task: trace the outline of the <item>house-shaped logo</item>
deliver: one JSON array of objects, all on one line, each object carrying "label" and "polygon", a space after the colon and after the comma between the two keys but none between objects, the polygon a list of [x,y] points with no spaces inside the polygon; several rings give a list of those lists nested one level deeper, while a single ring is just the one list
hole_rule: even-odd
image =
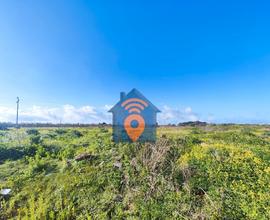
[{"label": "house-shaped logo", "polygon": [[120,93],[120,101],[113,107],[109,110],[113,115],[113,138],[114,142],[133,142],[137,141],[142,142],[154,142],[156,139],[157,113],[161,111],[156,107],[137,90],[133,88],[127,95],[123,92]]}]

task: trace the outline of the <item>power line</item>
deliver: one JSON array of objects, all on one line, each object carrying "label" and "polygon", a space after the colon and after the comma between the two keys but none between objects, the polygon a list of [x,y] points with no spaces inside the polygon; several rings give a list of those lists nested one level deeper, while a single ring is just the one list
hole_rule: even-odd
[{"label": "power line", "polygon": [[18,123],[18,118],[19,106],[19,102],[20,100],[18,96],[17,98],[17,103],[16,101],[17,105],[17,109],[16,120],[16,128],[19,128]]}]

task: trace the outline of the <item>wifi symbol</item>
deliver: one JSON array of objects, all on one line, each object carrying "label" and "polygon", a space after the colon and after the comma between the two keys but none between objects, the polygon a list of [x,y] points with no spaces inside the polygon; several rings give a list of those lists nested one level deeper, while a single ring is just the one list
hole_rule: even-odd
[{"label": "wifi symbol", "polygon": [[[140,115],[141,111],[145,109],[148,105],[146,102],[140,99],[136,98],[131,98],[126,100],[120,105],[126,110],[130,113],[128,117],[125,118],[124,123],[124,127],[129,137],[133,142],[137,140],[143,133],[145,128],[145,122],[144,118]],[[137,124],[135,127],[132,125],[133,121],[137,122]],[[139,114],[134,114],[134,113],[138,113]]]},{"label": "wifi symbol", "polygon": [[121,106],[125,108],[125,110],[126,110],[130,113],[136,112],[137,113],[141,113],[141,111],[145,109],[148,105],[146,102],[140,99],[136,98],[131,98],[129,99],[128,99],[121,104]]}]

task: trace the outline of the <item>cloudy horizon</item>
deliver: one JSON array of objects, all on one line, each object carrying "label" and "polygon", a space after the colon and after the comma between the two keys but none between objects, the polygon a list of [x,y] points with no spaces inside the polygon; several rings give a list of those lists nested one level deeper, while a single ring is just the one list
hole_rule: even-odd
[{"label": "cloudy horizon", "polygon": [[[88,124],[92,123],[96,124],[105,122],[106,123],[112,123],[112,114],[107,111],[113,106],[111,105],[106,105],[97,107],[88,105],[80,106],[75,106],[70,104],[66,104],[61,106],[55,107],[42,106],[34,105],[30,107],[26,108],[21,108],[19,111],[19,122],[22,123],[74,123]],[[200,116],[193,111],[191,107],[179,108],[172,108],[166,105],[161,107],[161,113],[158,114],[158,124],[176,124],[181,122],[190,121],[196,121],[201,120]],[[0,106],[0,122],[14,122],[16,118],[16,107],[10,107]],[[206,121],[211,123],[211,120]]]},{"label": "cloudy horizon", "polygon": [[[19,123],[50,123],[55,124],[59,123],[84,124],[96,124],[104,122],[110,124],[112,123],[112,114],[107,111],[114,105],[93,106],[89,105],[76,106],[71,104],[65,104],[63,105],[59,105],[52,107],[40,105],[34,105],[30,107],[21,107],[19,111]],[[270,120],[266,120],[266,115],[261,115],[239,116],[233,116],[226,118],[217,117],[211,113],[203,115],[194,110],[190,107],[182,107],[174,108],[167,105],[160,106],[161,113],[158,113],[157,117],[157,121],[159,125],[174,124],[191,121],[202,121],[210,123],[228,123],[251,124],[265,124],[270,123]],[[0,106],[0,123],[14,123],[16,119],[16,106],[12,107],[4,106]]]}]

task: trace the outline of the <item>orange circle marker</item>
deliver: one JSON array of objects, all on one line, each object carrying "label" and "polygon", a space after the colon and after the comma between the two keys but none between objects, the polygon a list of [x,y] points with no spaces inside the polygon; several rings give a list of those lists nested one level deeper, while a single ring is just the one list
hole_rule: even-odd
[{"label": "orange circle marker", "polygon": [[[143,117],[139,115],[135,114],[132,114],[127,117],[124,122],[124,127],[128,135],[133,142],[135,142],[140,136],[143,132],[145,128],[145,122]],[[131,124],[132,121],[136,121],[138,122],[138,126],[135,128],[132,127]]]}]

